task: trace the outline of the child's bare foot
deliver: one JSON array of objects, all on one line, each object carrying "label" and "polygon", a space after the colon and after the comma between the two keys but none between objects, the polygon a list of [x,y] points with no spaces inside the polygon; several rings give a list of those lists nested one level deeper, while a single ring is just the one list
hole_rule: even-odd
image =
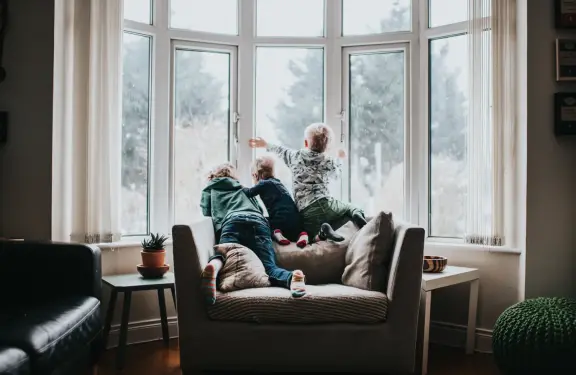
[{"label": "child's bare foot", "polygon": [[273,235],[275,239],[280,245],[284,245],[285,246],[290,244],[291,242],[283,236],[281,230],[277,229],[275,229]]},{"label": "child's bare foot", "polygon": [[303,248],[307,246],[309,242],[309,238],[307,233],[306,232],[302,232],[301,234],[300,232],[299,238],[297,242],[297,246],[300,248]]},{"label": "child's bare foot", "polygon": [[341,236],[335,232],[331,226],[327,223],[323,223],[319,232],[318,237],[321,240],[330,240],[336,242],[340,242],[344,241],[344,237]]}]

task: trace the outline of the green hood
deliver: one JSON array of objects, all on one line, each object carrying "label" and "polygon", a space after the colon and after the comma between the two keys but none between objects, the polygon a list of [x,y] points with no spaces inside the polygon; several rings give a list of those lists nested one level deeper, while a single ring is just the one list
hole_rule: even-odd
[{"label": "green hood", "polygon": [[207,186],[204,189],[204,191],[210,190],[221,191],[229,191],[238,190],[242,189],[242,185],[236,180],[231,178],[225,177],[219,177],[221,178],[216,178],[208,182]]},{"label": "green hood", "polygon": [[242,190],[243,186],[236,180],[228,177],[214,179],[208,183],[206,187],[202,190],[201,206],[204,216],[212,216],[215,229],[218,232],[221,228],[224,221],[229,214],[241,212],[262,214],[260,206],[255,198],[249,198]]}]

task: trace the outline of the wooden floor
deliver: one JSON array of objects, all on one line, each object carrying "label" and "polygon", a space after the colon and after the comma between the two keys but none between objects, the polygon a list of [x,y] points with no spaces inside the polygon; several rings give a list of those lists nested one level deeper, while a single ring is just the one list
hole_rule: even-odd
[{"label": "wooden floor", "polygon": [[[177,340],[172,340],[169,348],[164,347],[161,342],[157,342],[128,346],[126,354],[126,365],[123,371],[116,371],[114,365],[116,350],[109,350],[103,356],[94,372],[94,375],[110,375],[114,374],[131,375],[181,375],[179,364],[179,353]],[[432,347],[430,355],[429,375],[499,375],[491,356],[486,354],[475,354],[470,356],[464,355],[463,350],[441,347]]]}]

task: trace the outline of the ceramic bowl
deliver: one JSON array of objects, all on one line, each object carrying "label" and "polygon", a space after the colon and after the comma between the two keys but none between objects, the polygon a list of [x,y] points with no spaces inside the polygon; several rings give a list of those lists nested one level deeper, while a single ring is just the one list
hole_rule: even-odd
[{"label": "ceramic bowl", "polygon": [[447,264],[447,258],[440,256],[424,256],[423,265],[423,272],[433,273],[437,273],[442,272],[446,268]]}]

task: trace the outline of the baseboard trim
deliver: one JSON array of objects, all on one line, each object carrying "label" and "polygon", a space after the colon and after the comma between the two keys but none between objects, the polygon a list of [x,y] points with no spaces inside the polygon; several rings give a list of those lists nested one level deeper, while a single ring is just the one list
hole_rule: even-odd
[{"label": "baseboard trim", "polygon": [[[466,326],[446,322],[432,321],[430,331],[430,341],[433,343],[453,347],[464,348],[466,340]],[[162,339],[161,324],[159,319],[154,319],[144,321],[130,322],[128,328],[127,344],[134,344],[160,340]],[[483,353],[492,353],[492,330],[476,328],[476,351]],[[107,347],[112,348],[117,347],[119,338],[120,325],[112,325]],[[169,333],[170,338],[178,338],[178,332],[177,317],[172,317],[168,319]]]},{"label": "baseboard trim", "polygon": [[[465,348],[467,326],[446,322],[432,321],[430,328],[430,342],[446,346],[462,348]],[[480,328],[476,328],[475,350],[476,352],[487,353],[492,353],[492,330]]]},{"label": "baseboard trim", "polygon": [[[131,322],[128,325],[127,344],[134,344],[160,340],[162,339],[161,323],[159,319],[150,320]],[[108,349],[113,348],[118,346],[120,330],[120,325],[119,324],[111,326],[107,347]],[[178,334],[177,317],[170,317],[168,320],[169,334],[170,338],[177,338]]]}]

